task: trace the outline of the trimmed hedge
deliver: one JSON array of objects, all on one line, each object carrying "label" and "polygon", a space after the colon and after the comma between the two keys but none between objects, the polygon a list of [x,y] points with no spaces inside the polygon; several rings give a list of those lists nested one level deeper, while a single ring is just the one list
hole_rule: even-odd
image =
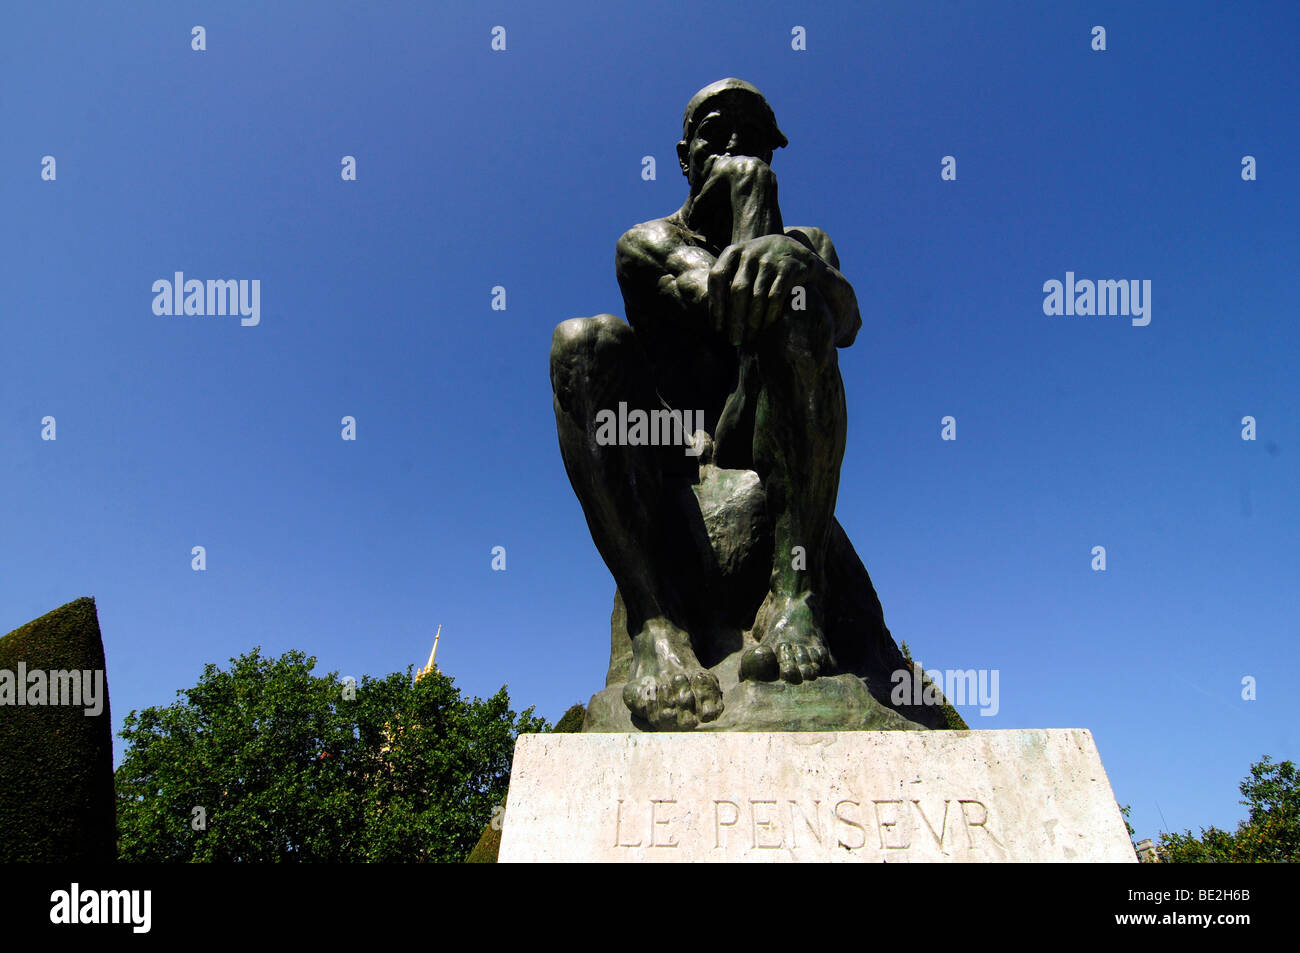
[{"label": "trimmed hedge", "polygon": [[581,704],[575,704],[561,717],[552,730],[553,733],[580,733],[585,715],[585,707]]},{"label": "trimmed hedge", "polygon": [[[112,737],[107,678],[104,674],[102,708],[97,716],[88,716],[84,707],[64,704],[0,705],[0,862],[110,862],[116,858],[116,823],[112,755]],[[0,638],[0,669],[11,672],[16,683],[20,661],[28,672],[73,670],[105,672],[105,656],[94,600],[83,597],[52,611]]]}]

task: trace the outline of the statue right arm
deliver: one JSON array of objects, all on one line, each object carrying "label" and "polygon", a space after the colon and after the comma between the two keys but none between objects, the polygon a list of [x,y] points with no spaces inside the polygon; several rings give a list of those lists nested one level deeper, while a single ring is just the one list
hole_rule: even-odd
[{"label": "statue right arm", "polygon": [[710,330],[708,303],[709,273],[716,259],[705,250],[687,243],[678,229],[669,222],[658,220],[635,226],[619,238],[616,249],[616,274],[628,312],[628,320],[634,327],[641,314],[652,311],[697,334]]}]

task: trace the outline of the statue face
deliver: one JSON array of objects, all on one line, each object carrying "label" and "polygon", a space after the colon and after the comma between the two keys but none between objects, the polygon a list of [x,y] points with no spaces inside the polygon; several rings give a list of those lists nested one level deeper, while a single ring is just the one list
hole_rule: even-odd
[{"label": "statue face", "polygon": [[771,164],[773,152],[773,138],[768,121],[756,99],[743,91],[732,91],[713,98],[701,108],[702,115],[695,123],[690,142],[679,143],[678,152],[693,195],[704,185],[704,166],[710,158],[721,155],[750,156]]}]

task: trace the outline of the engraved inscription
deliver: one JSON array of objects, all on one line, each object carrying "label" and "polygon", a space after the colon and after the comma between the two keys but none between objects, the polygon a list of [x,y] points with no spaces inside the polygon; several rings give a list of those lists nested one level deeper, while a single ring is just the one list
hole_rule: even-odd
[{"label": "engraved inscription", "polygon": [[626,805],[624,799],[619,798],[615,810],[615,835],[614,846],[618,848],[638,848],[644,846],[652,848],[675,848],[679,846],[678,835],[678,819],[669,808],[678,804],[676,799],[653,798],[646,800],[644,809],[638,810],[637,805]]},{"label": "engraved inscription", "polygon": [[857,830],[858,843],[849,843],[842,838],[846,835],[841,833],[838,845],[849,850],[858,850],[866,845],[866,831],[864,826],[857,821],[861,805],[857,801],[847,800],[842,800],[835,805],[834,814],[850,831]]},{"label": "engraved inscription", "polygon": [[624,805],[624,799],[619,798],[617,804],[616,811],[615,834],[615,847],[637,847],[641,846],[641,839],[634,842],[624,842],[622,832],[622,828]]},{"label": "engraved inscription", "polygon": [[726,855],[751,851],[863,851],[879,860],[907,861],[915,852],[951,855],[953,851],[1000,855],[1007,851],[1007,845],[997,832],[996,819],[985,802],[975,798],[917,798],[733,797],[716,797],[697,806],[671,798],[617,799],[614,812],[614,845],[619,848],[672,849],[710,839],[710,848]]},{"label": "engraved inscription", "polygon": [[[673,833],[666,830],[661,832],[659,828],[667,828],[672,822],[671,818],[662,818],[657,817],[660,805],[677,805],[677,800],[661,799],[653,799],[651,803],[651,847],[659,847],[676,848],[678,844]],[[658,839],[661,835],[667,839],[662,842]]]},{"label": "engraved inscription", "polygon": [[[987,825],[989,814],[987,807],[981,802],[977,800],[959,800],[959,805],[967,826],[967,835],[971,848],[975,850],[975,843],[971,835],[971,829],[977,827],[984,831],[999,848],[1005,849],[1005,845],[988,829]],[[972,815],[979,817],[978,821],[970,819]],[[973,805],[968,815],[968,805]]]},{"label": "engraved inscription", "polygon": [[[740,818],[740,805],[732,800],[714,800],[715,838],[714,849],[721,849],[723,845],[723,828],[735,828]],[[730,819],[723,821],[723,804],[730,808]]]},{"label": "engraved inscription", "polygon": [[779,821],[773,816],[769,816],[768,808],[775,808],[777,801],[773,800],[758,800],[750,799],[751,816],[753,823],[753,846],[757,849],[778,849],[783,846],[782,837]]},{"label": "engraved inscription", "polygon": [[[888,850],[906,850],[910,845],[910,837],[904,837],[902,844],[890,842],[904,836],[899,832],[892,830],[900,826],[897,806],[903,804],[903,800],[873,800],[876,820],[880,841],[880,848]],[[893,805],[893,808],[887,807],[882,811],[882,805]]]},{"label": "engraved inscription", "polygon": [[823,842],[823,834],[820,809],[821,800],[813,800],[811,810],[807,810],[798,801],[791,799],[789,803],[791,816],[791,823],[790,832],[792,849],[799,846],[798,841],[800,822],[815,839],[819,847]]},{"label": "engraved inscription", "polygon": [[912,803],[916,813],[930,833],[940,851],[946,854],[943,848],[946,831],[950,801],[944,800],[943,814],[938,833],[935,832],[933,825],[926,816],[919,800],[913,799]]}]

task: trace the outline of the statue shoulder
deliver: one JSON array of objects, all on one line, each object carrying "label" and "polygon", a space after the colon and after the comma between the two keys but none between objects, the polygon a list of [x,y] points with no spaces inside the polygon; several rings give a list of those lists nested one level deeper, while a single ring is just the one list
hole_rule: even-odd
[{"label": "statue shoulder", "polygon": [[619,239],[616,246],[616,266],[619,271],[640,264],[663,264],[671,253],[686,243],[686,236],[680,225],[671,216],[638,224],[627,230]]},{"label": "statue shoulder", "polygon": [[649,247],[667,247],[681,244],[685,239],[685,234],[680,224],[670,216],[638,224],[627,230],[618,240],[618,248],[630,250]]}]

